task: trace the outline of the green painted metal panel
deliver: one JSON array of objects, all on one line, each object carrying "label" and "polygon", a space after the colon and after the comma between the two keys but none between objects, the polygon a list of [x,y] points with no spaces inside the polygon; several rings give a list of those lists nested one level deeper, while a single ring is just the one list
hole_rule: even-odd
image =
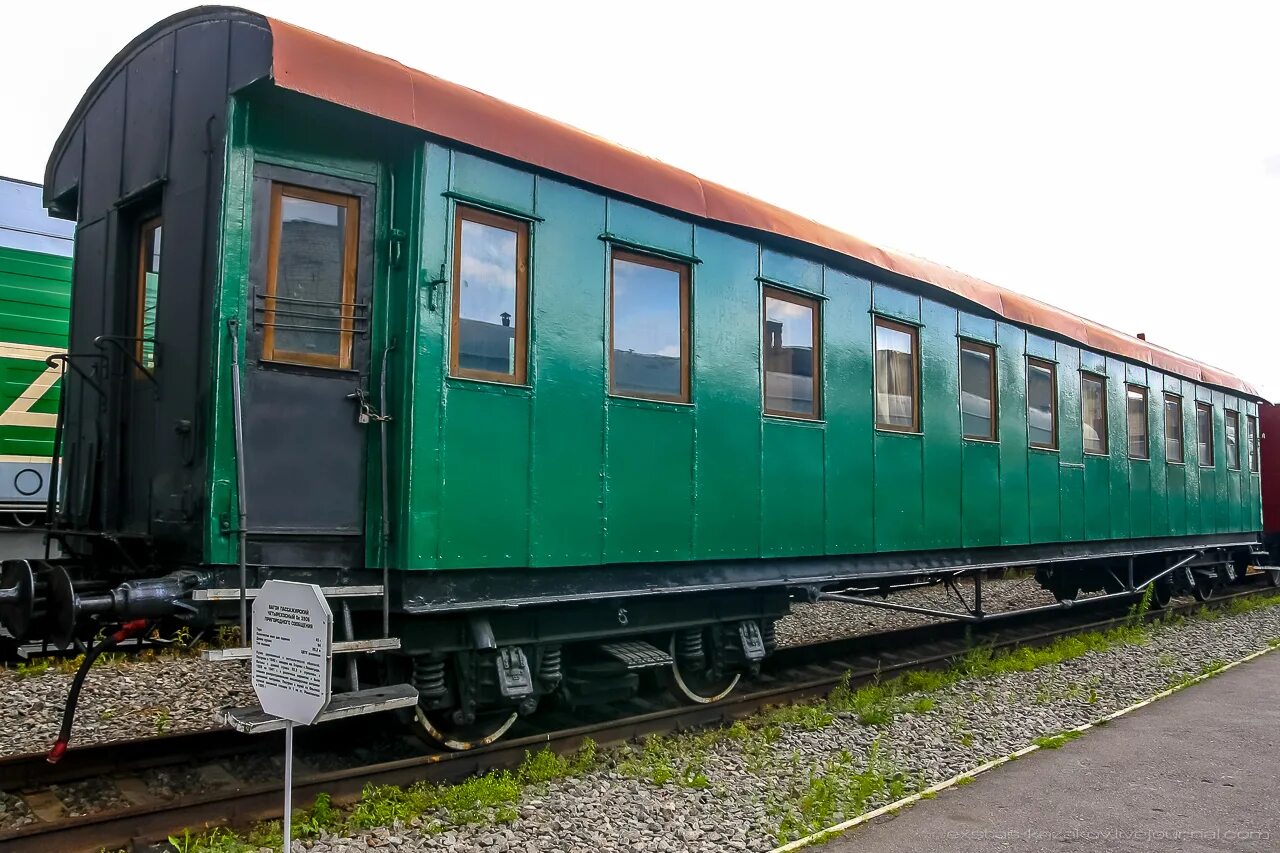
[{"label": "green painted metal panel", "polygon": [[1153,535],[1152,524],[1152,492],[1151,485],[1152,475],[1151,470],[1152,464],[1149,460],[1131,459],[1129,477],[1130,487],[1130,514],[1131,536],[1142,537]]},{"label": "green painted metal panel", "polygon": [[1106,359],[1103,355],[1084,349],[1078,350],[1079,356],[1079,363],[1080,369],[1102,374],[1106,373]]},{"label": "green painted metal panel", "polygon": [[986,547],[1001,545],[1000,445],[993,442],[967,440],[963,442],[962,455],[963,489],[962,495],[963,511],[963,547]]},{"label": "green painted metal panel", "polygon": [[[534,214],[535,198],[535,180],[532,174],[465,153],[455,152],[452,159],[451,191],[475,200],[526,213]],[[592,237],[598,237],[599,231]]]},{"label": "green painted metal panel", "polygon": [[873,307],[876,312],[891,317],[913,322],[919,322],[921,300],[919,296],[876,283],[873,287]]},{"label": "green painted metal panel", "polygon": [[1077,541],[1085,538],[1084,502],[1085,478],[1083,455],[1082,413],[1079,380],[1079,352],[1076,348],[1060,343],[1057,348],[1058,366],[1058,392],[1060,408],[1059,415],[1060,538],[1064,541]]},{"label": "green painted metal panel", "polygon": [[699,227],[695,235],[695,252],[702,261],[694,272],[693,326],[699,336],[693,349],[694,369],[693,400],[697,408],[695,554],[702,559],[757,556],[760,550],[761,508],[761,320],[757,276],[759,260],[756,244]]},{"label": "green painted metal panel", "polygon": [[802,258],[764,248],[761,252],[761,275],[774,281],[819,294],[823,293],[823,268],[821,264]]},{"label": "green painted metal panel", "polygon": [[1109,446],[1111,465],[1111,534],[1113,538],[1129,538],[1132,530],[1129,475],[1130,463],[1128,456],[1126,413],[1126,365],[1121,361],[1109,357],[1106,362],[1107,381],[1106,386],[1107,397]]},{"label": "green painted metal panel", "polygon": [[1229,531],[1230,518],[1228,495],[1229,489],[1225,434],[1225,395],[1219,391],[1212,391],[1214,421],[1215,465],[1215,492],[1212,504],[1212,530],[1217,533]]},{"label": "green painted metal panel", "polygon": [[530,450],[528,441],[531,401],[527,393],[461,381],[447,384],[443,444],[444,448],[440,522],[440,563],[441,567],[518,566],[527,564],[529,546]]},{"label": "green painted metal panel", "polygon": [[1060,501],[1061,497],[1060,465],[1058,455],[1055,451],[1031,448],[1028,457],[1028,491],[1029,535],[1032,542],[1057,542],[1061,537]]},{"label": "green painted metal panel", "polygon": [[440,522],[442,457],[443,385],[447,361],[445,330],[448,324],[449,285],[440,279],[451,253],[451,203],[443,195],[449,188],[451,153],[438,145],[425,146],[425,168],[421,186],[420,287],[414,306],[410,335],[412,360],[408,372],[412,379],[411,407],[407,411],[412,422],[405,463],[409,470],[409,484],[404,496],[405,527],[400,538],[407,566],[435,567],[441,548]]},{"label": "green painted metal panel", "polygon": [[[963,507],[963,495],[958,347],[958,318],[956,310],[925,300],[922,304],[923,327],[920,331],[924,483],[924,534],[922,541],[924,547],[957,548],[963,545],[962,513],[970,508]],[[980,513],[990,509],[981,505],[972,509]]]},{"label": "green painted metal panel", "polygon": [[1168,464],[1165,459],[1164,436],[1163,375],[1153,370],[1148,372],[1149,385],[1147,398],[1148,412],[1151,482],[1151,536],[1169,536],[1167,476]]},{"label": "green painted metal panel", "polygon": [[1000,489],[1001,543],[1006,545],[1026,544],[1029,540],[1028,466],[1028,441],[1025,390],[1026,385],[1025,332],[1013,324],[999,323],[998,327],[999,385]]},{"label": "green painted metal panel", "polygon": [[606,516],[605,551],[607,563],[646,560],[688,560],[692,554],[694,413],[691,407],[611,399],[607,407],[605,512]]},{"label": "green painted metal panel", "polygon": [[1089,454],[1084,456],[1084,537],[1089,540],[1103,540],[1111,537],[1111,461],[1109,456]]},{"label": "green painted metal panel", "polygon": [[693,228],[690,224],[636,205],[612,199],[607,202],[607,217],[606,230],[613,236],[642,245],[688,256],[693,253]]},{"label": "green painted metal panel", "polygon": [[874,548],[874,471],[872,458],[874,439],[873,391],[874,387],[870,309],[871,283],[863,279],[828,270],[825,285],[829,299],[823,307],[824,349],[824,409],[827,421],[826,546],[828,553],[842,554],[869,551]]},{"label": "green painted metal panel", "polygon": [[920,435],[876,430],[874,438],[875,515],[874,528],[876,550],[888,551],[913,549],[924,536],[922,483],[923,477],[922,439]]},{"label": "green painted metal panel", "polygon": [[1026,333],[1025,350],[1027,356],[1053,361],[1057,359],[1057,348],[1055,342],[1030,332]]},{"label": "green painted metal panel", "polygon": [[766,418],[763,425],[762,484],[762,556],[795,556],[823,553],[825,518],[824,493],[824,452],[825,430],[824,425],[793,422],[776,418]]},{"label": "green painted metal panel", "polygon": [[604,527],[603,505],[605,356],[604,289],[606,247],[598,238],[604,227],[605,203],[598,195],[541,177],[537,187],[537,214],[544,219],[533,226],[531,324],[531,382],[533,386],[531,565],[591,564],[602,560]]},{"label": "green painted metal panel", "polygon": [[994,344],[996,340],[996,320],[988,318],[980,317],[961,311],[959,315],[959,333],[962,337]]}]

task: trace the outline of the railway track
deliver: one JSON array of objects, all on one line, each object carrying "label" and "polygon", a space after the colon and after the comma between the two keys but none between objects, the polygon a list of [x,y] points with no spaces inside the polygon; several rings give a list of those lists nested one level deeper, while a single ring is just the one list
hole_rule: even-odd
[{"label": "railway track", "polygon": [[[645,735],[729,722],[768,706],[826,694],[849,672],[854,683],[908,670],[945,666],[977,644],[999,648],[1047,643],[1063,635],[1113,627],[1129,618],[1127,602],[1112,601],[975,625],[946,622],[779,649],[768,661],[769,667],[735,696],[711,706],[686,706],[648,696],[595,712],[552,712],[519,724],[503,742],[469,752],[423,752],[422,745],[398,740],[346,749],[347,764],[333,764],[337,757],[314,747],[322,741],[360,744],[358,719],[345,726],[356,740],[336,737],[335,724],[300,737],[293,801],[304,804],[324,792],[336,803],[355,801],[367,783],[406,785],[419,781],[445,782],[519,764],[527,751],[548,747],[559,752],[575,749],[588,737],[602,744],[619,743]],[[60,765],[48,765],[41,754],[0,759],[2,789],[21,798],[40,820],[0,833],[0,848],[8,853],[68,853],[127,847],[141,849],[183,829],[221,824],[240,825],[280,816],[281,775],[275,762],[282,750],[278,734],[247,737],[225,729],[80,747],[71,751]],[[57,814],[58,788],[66,785],[114,786],[128,806],[77,816]],[[166,767],[196,781],[198,793],[169,797],[151,794],[139,774]],[[1206,604],[1180,600],[1149,619],[1168,612],[1183,613],[1266,592],[1264,588],[1247,588],[1218,596]],[[258,776],[243,769],[257,766]]]}]

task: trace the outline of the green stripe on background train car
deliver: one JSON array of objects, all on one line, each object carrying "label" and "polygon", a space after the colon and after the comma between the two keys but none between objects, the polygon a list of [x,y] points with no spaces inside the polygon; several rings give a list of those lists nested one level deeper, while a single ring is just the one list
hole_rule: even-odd
[{"label": "green stripe on background train car", "polygon": [[44,364],[48,355],[65,350],[67,340],[71,281],[71,259],[52,255],[0,247],[0,459],[12,457],[51,458],[59,392],[58,371]]}]

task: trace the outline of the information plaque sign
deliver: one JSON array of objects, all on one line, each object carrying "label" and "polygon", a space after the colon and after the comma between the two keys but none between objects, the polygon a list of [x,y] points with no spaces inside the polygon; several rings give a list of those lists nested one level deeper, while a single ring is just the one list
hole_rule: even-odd
[{"label": "information plaque sign", "polygon": [[252,684],[260,704],[266,713],[299,724],[311,724],[330,702],[331,693],[332,611],[317,585],[268,579],[253,604],[252,627]]}]

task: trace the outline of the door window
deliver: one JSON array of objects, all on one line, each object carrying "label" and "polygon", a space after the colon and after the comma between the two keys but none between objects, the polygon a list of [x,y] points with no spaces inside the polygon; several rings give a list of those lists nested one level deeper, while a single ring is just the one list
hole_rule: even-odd
[{"label": "door window", "polygon": [[263,360],[337,369],[352,368],[352,343],[356,313],[355,291],[359,226],[359,198],[274,182],[272,186],[264,319]]}]

